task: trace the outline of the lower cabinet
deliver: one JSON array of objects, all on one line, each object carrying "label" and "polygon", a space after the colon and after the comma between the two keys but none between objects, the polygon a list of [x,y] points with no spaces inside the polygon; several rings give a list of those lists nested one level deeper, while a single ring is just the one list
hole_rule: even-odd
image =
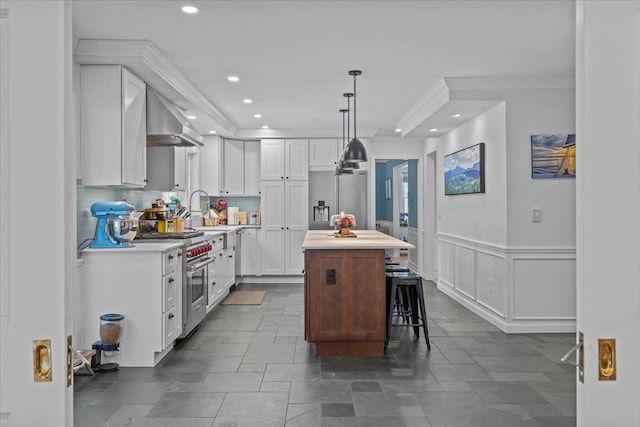
[{"label": "lower cabinet", "polygon": [[302,250],[302,243],[308,227],[308,181],[262,181],[262,222],[260,234],[260,245],[262,249],[261,268],[263,275],[301,275],[304,267],[304,258]]},{"label": "lower cabinet", "polygon": [[82,336],[78,338],[79,348],[91,348],[92,343],[99,340],[100,315],[108,313],[119,313],[125,317],[120,338],[120,365],[124,367],[153,367],[167,354],[175,340],[182,333],[182,263],[180,246],[162,250],[143,250],[145,244],[139,243],[136,248],[111,250],[90,249],[82,251],[83,271],[80,282],[82,306],[79,311],[77,318],[81,323]]},{"label": "lower cabinet", "polygon": [[261,275],[261,252],[258,239],[258,234],[259,230],[256,228],[246,228],[242,230],[241,239],[242,239],[241,248],[241,254],[239,255],[241,258],[241,276],[257,275]]}]

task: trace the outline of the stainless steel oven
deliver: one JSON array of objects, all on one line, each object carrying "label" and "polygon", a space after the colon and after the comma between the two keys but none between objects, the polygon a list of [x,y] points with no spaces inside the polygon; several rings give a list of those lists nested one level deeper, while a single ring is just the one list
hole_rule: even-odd
[{"label": "stainless steel oven", "polygon": [[215,262],[215,258],[212,253],[213,245],[210,237],[205,235],[191,240],[183,249],[184,270],[183,283],[183,334],[179,337],[184,338],[194,330],[206,316],[206,307],[208,298],[207,294],[207,290],[209,282],[209,269],[211,264]]}]

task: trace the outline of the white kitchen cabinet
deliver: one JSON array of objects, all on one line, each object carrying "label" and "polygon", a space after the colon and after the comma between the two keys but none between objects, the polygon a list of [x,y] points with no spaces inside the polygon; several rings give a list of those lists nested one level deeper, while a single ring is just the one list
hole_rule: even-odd
[{"label": "white kitchen cabinet", "polygon": [[261,141],[261,177],[262,181],[269,180],[308,180],[309,162],[309,143],[307,139],[269,139]]},{"label": "white kitchen cabinet", "polygon": [[80,132],[82,184],[89,186],[112,186],[143,187],[146,182],[146,88],[145,83],[122,66],[116,65],[83,65],[81,69],[80,118]]},{"label": "white kitchen cabinet", "polygon": [[225,238],[225,246],[223,252],[223,262],[221,267],[224,279],[223,284],[225,290],[227,290],[236,283],[235,268],[235,255],[236,257],[235,248],[236,234],[235,230],[227,231]]},{"label": "white kitchen cabinet", "polygon": [[147,149],[147,163],[148,183],[144,190],[157,191],[165,191],[169,192],[178,191],[187,191],[187,161],[188,163],[187,147],[163,146],[149,146]]},{"label": "white kitchen cabinet", "polygon": [[340,156],[342,152],[342,141],[333,139],[311,139],[309,142],[309,171],[328,171],[335,170]]},{"label": "white kitchen cabinet", "polygon": [[228,292],[228,291],[224,286],[224,273],[223,269],[224,259],[224,235],[219,234],[212,243],[213,247],[212,251],[214,260],[208,267],[208,272],[207,303],[206,313],[208,313],[216,307]]},{"label": "white kitchen cabinet", "polygon": [[[224,195],[224,167],[223,146],[222,139],[217,136],[204,136],[204,146],[200,148],[200,188],[212,196],[220,195]],[[197,189],[195,187],[192,191]]]},{"label": "white kitchen cabinet", "polygon": [[258,228],[245,228],[241,230],[241,237],[242,241],[241,246],[241,276],[256,275],[261,275],[261,253],[258,238]]},{"label": "white kitchen cabinet", "polygon": [[301,274],[304,263],[301,247],[304,236],[308,228],[308,181],[262,181],[262,222],[260,236],[262,274],[268,275]]},{"label": "white kitchen cabinet", "polygon": [[261,178],[260,173],[261,163],[260,159],[261,151],[261,143],[257,140],[253,140],[249,141],[244,141],[244,196],[256,196],[260,195],[260,186]]},{"label": "white kitchen cabinet", "polygon": [[[99,316],[106,313],[118,313],[124,315],[123,331],[120,338],[120,365],[124,367],[153,367],[169,352],[173,343],[182,333],[182,270],[181,247],[174,244],[170,249],[142,250],[136,248],[108,250],[91,249],[82,251],[83,267],[81,281],[83,309],[79,321],[84,327],[83,333],[79,340],[78,348],[91,348],[92,343],[99,339]],[[152,243],[140,243],[137,245],[155,245]]]},{"label": "white kitchen cabinet", "polygon": [[240,196],[244,195],[245,189],[245,182],[244,141],[240,140],[236,140],[224,139],[224,185],[225,195],[230,196]]}]

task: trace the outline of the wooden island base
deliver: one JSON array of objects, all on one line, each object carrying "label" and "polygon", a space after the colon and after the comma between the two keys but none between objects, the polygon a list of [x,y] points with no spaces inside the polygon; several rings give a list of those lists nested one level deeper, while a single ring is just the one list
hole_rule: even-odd
[{"label": "wooden island base", "polygon": [[410,248],[414,246],[400,240],[373,230],[357,230],[358,238],[336,239],[330,231],[313,230],[307,232],[302,246],[305,252],[305,340],[315,344],[318,356],[382,356],[384,352],[384,343],[386,336],[386,295],[385,272],[385,249]]},{"label": "wooden island base", "polygon": [[358,342],[352,341],[340,341],[336,342],[316,342],[316,350],[318,356],[384,356],[384,341],[362,341]]}]

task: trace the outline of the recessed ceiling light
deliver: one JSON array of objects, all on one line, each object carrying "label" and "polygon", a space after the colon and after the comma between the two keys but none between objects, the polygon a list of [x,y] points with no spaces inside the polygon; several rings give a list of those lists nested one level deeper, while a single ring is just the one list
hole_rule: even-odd
[{"label": "recessed ceiling light", "polygon": [[209,133],[211,134],[215,134],[218,132],[214,130],[210,130]]},{"label": "recessed ceiling light", "polygon": [[436,132],[439,130],[435,128],[433,128],[428,131],[432,132]]},{"label": "recessed ceiling light", "polygon": [[233,82],[238,82],[240,80],[239,77],[235,76],[229,76],[227,77],[228,81]]},{"label": "recessed ceiling light", "polygon": [[456,118],[461,117],[461,114],[457,113],[450,116],[453,118]]},{"label": "recessed ceiling light", "polygon": [[254,114],[253,117],[256,118],[260,118],[263,116],[260,114]]},{"label": "recessed ceiling light", "polygon": [[183,6],[182,9],[181,9],[183,13],[188,14],[196,14],[200,11],[199,10],[197,7],[189,5],[185,6]]},{"label": "recessed ceiling light", "polygon": [[244,101],[243,102],[247,104],[251,104],[253,102],[252,99],[246,98],[242,100]]},{"label": "recessed ceiling light", "polygon": [[269,126],[268,125],[264,125],[263,124],[262,129],[269,129]]},{"label": "recessed ceiling light", "polygon": [[196,119],[196,116],[192,115],[188,115],[187,118],[191,120]]},{"label": "recessed ceiling light", "polygon": [[402,130],[400,128],[396,128],[395,131],[397,133],[401,132]]}]

